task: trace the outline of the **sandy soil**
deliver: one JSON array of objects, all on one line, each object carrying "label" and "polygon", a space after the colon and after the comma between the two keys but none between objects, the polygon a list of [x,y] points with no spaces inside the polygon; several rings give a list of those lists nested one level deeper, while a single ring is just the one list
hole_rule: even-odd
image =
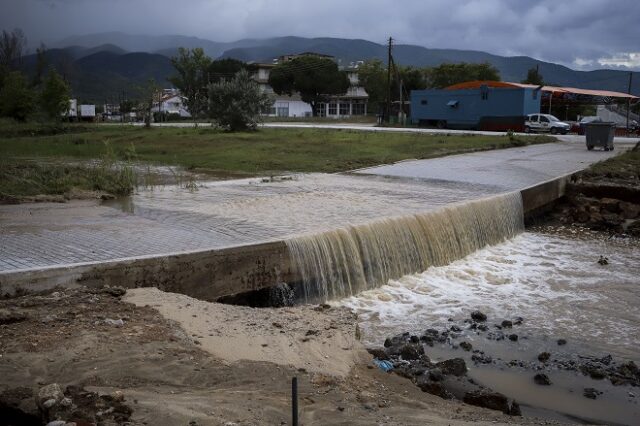
[{"label": "sandy soil", "polygon": [[[33,295],[0,301],[0,398],[19,387],[36,390],[44,385],[55,382],[62,386],[79,385],[101,394],[124,393],[125,403],[133,409],[131,424],[167,425],[253,425],[290,424],[290,382],[293,375],[299,378],[300,424],[414,425],[419,424],[548,424],[544,421],[508,417],[499,413],[444,400],[422,392],[405,379],[378,371],[358,341],[355,323],[348,312],[333,308],[300,307],[286,310],[241,308],[200,301],[181,295],[163,293],[154,289],[133,290],[122,299],[118,293],[78,289],[60,291],[45,295]],[[26,397],[18,403],[23,411],[37,412],[32,397]]]}]

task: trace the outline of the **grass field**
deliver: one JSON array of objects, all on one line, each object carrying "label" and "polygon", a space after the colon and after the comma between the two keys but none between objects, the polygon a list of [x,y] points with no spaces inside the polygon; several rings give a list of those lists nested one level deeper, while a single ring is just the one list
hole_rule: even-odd
[{"label": "grass field", "polygon": [[114,125],[92,126],[67,126],[67,130],[56,127],[48,135],[46,130],[37,127],[0,131],[0,158],[16,161],[22,159],[98,159],[109,149],[116,160],[122,160],[181,166],[189,170],[215,174],[238,173],[254,175],[288,172],[336,172],[413,158],[428,158],[473,151],[503,148],[554,141],[550,136],[511,137],[505,136],[460,135],[447,136],[430,134],[366,132],[329,129],[263,129],[253,132],[230,133],[210,128],[146,128]]}]

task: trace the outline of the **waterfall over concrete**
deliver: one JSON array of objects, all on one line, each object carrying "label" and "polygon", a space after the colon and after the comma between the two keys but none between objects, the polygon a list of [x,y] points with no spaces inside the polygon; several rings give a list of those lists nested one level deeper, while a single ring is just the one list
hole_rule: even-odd
[{"label": "waterfall over concrete", "polygon": [[315,234],[299,236],[286,241],[295,275],[301,278],[302,299],[307,302],[314,302],[338,299],[386,284],[389,279],[396,279],[405,275],[425,271],[428,267],[445,265],[488,245],[493,245],[516,235],[524,230],[522,200],[519,191],[473,201],[456,204],[423,213],[389,218]]}]

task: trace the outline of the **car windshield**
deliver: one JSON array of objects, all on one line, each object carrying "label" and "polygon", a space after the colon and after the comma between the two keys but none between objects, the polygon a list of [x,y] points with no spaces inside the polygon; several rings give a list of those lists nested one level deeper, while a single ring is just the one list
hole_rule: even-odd
[{"label": "car windshield", "polygon": [[547,118],[551,121],[561,121],[558,118],[552,115],[546,115]]}]

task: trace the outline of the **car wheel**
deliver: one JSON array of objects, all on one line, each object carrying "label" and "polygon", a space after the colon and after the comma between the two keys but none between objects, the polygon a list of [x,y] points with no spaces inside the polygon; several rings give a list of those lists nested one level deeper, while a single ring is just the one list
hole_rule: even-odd
[{"label": "car wheel", "polygon": [[591,145],[587,145],[587,149],[590,151],[593,150],[594,147]]},{"label": "car wheel", "polygon": [[524,131],[526,133],[531,133],[531,128],[529,126],[525,126]]},{"label": "car wheel", "polygon": [[614,149],[613,145],[612,147],[611,145],[610,150],[613,151]]},{"label": "car wheel", "polygon": [[550,133],[555,135],[557,133],[557,129],[553,127],[550,129]]},{"label": "car wheel", "polygon": [[446,121],[442,120],[441,120],[437,122],[437,128],[440,129],[445,129],[447,124]]}]

